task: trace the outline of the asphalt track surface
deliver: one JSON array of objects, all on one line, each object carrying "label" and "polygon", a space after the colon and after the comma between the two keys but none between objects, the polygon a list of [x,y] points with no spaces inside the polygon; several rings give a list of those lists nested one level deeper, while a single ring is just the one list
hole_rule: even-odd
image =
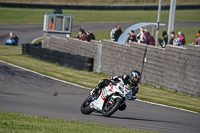
[{"label": "asphalt track surface", "polygon": [[[9,38],[9,35],[11,31],[19,37],[20,41],[20,45],[23,43],[28,43],[32,42],[33,39],[43,36],[43,31],[42,33],[43,28],[43,24],[0,24],[0,44],[5,44],[7,39]],[[118,25],[122,27],[122,29],[125,29],[134,24],[137,24],[134,22],[105,22],[107,23],[104,22],[100,23],[73,23],[72,28],[72,32],[78,32],[78,30],[82,25],[86,31],[89,30],[95,31],[110,30],[114,28],[114,26],[118,26]],[[174,27],[200,27],[200,22],[198,21],[196,22],[176,22]],[[164,27],[167,27],[168,23],[166,22],[165,21],[166,26]],[[194,32],[196,32],[199,30],[197,29],[198,30]]]},{"label": "asphalt track surface", "polygon": [[39,75],[29,71],[9,65],[9,64],[0,61],[0,111],[16,112],[18,113],[59,118],[66,119],[73,119],[79,121],[86,122],[103,124],[128,128],[139,129],[153,131],[172,133],[200,133],[200,114],[169,108],[164,107],[150,104],[139,101],[128,101],[127,105],[127,109],[124,111],[118,111],[109,118],[103,117],[98,113],[93,113],[90,115],[85,115],[81,114],[80,110],[80,106],[84,99],[87,97],[90,90],[88,89],[70,84],[57,81],[44,76]]}]

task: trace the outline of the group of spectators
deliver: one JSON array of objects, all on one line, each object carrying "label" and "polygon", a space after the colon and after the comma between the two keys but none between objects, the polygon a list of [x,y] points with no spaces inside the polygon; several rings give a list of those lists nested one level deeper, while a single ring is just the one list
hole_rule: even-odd
[{"label": "group of spectators", "polygon": [[131,29],[131,33],[129,33],[127,34],[127,38],[125,43],[130,45],[132,42],[136,41],[136,36],[133,29],[132,31]]},{"label": "group of spectators", "polygon": [[[132,42],[136,42],[145,44],[155,46],[155,42],[154,38],[147,29],[143,29],[143,27],[140,27],[139,30],[140,30],[138,34],[136,35],[133,30],[130,31],[132,32],[127,34],[127,38],[125,42],[125,44],[126,44],[130,45]],[[163,39],[159,38],[158,41],[158,42],[162,48],[165,48],[167,44],[177,46],[184,47],[184,46],[186,43],[185,38],[185,34],[180,31],[178,32],[178,36],[177,34],[176,36],[174,31],[170,32],[170,39],[168,43],[168,35],[166,31],[163,31],[162,35],[163,37]],[[121,27],[119,26],[115,26],[115,27],[110,33],[110,37],[112,41],[118,41],[119,38],[122,33]],[[196,41],[193,43],[192,44],[200,45],[200,30],[199,30],[196,37]]]},{"label": "group of spectators", "polygon": [[175,32],[173,31],[169,33],[171,34],[170,35],[171,39],[169,40],[169,44],[172,45],[184,47],[185,43],[185,34],[180,31],[179,31],[177,36],[175,36]]},{"label": "group of spectators", "polygon": [[[127,34],[127,38],[125,42],[125,43],[129,45],[133,42],[143,43],[146,44],[155,46],[155,41],[153,36],[151,35],[150,34],[148,30],[146,28],[144,31],[143,27],[140,27],[140,31],[137,35],[136,37],[136,33],[135,35],[134,30],[132,30],[130,31],[132,32]],[[119,26],[115,26],[114,30],[113,28],[112,31],[110,33],[110,37],[112,41],[118,41],[119,38],[122,33],[121,27]]]},{"label": "group of spectators", "polygon": [[144,44],[155,46],[155,41],[153,36],[149,34],[151,33],[146,29],[143,29],[143,27],[140,27],[140,31],[136,36],[133,29],[132,31],[131,29],[131,33],[128,33],[127,36],[126,44],[129,44],[130,46],[131,42],[145,43]]},{"label": "group of spectators", "polygon": [[79,29],[79,33],[77,37],[79,40],[86,41],[90,42],[91,40],[95,40],[95,36],[92,31],[87,31],[87,34],[85,31],[83,28],[83,27]]},{"label": "group of spectators", "polygon": [[[179,31],[177,36],[176,36],[174,31],[170,32],[170,39],[168,44],[168,35],[166,31],[163,31],[162,35],[163,37],[163,39],[159,38],[158,41],[158,43],[162,46],[160,47],[165,48],[167,44],[173,45],[176,46],[184,47],[186,43],[185,38],[185,34],[180,31]],[[131,44],[131,42],[135,41],[139,43],[142,43],[150,45],[155,46],[155,41],[153,36],[151,35],[150,34],[146,28],[144,31],[142,27],[140,27],[140,31],[137,35],[136,38],[134,32],[132,29],[131,34],[129,33],[128,32],[127,37],[126,44]],[[191,44],[200,45],[200,30],[199,30],[196,37],[196,41],[193,43]]]},{"label": "group of spectators", "polygon": [[165,48],[167,44],[177,46],[184,47],[186,41],[185,40],[185,34],[180,31],[179,31],[177,36],[176,36],[174,31],[170,32],[170,39],[168,44],[168,35],[166,31],[163,31],[162,35],[163,37],[163,39],[159,38],[158,41],[158,43],[162,46],[160,47]]},{"label": "group of spectators", "polygon": [[110,37],[112,41],[118,41],[119,38],[122,33],[121,26],[115,26],[115,28],[111,30],[110,35]]},{"label": "group of spectators", "polygon": [[[141,27],[139,28],[140,32],[136,35],[135,36],[134,30],[132,30],[130,31],[132,32],[127,34],[127,38],[125,43],[129,45],[133,42],[143,43],[149,45],[155,46],[155,42],[154,38],[147,29],[143,29],[143,27]],[[170,32],[170,39],[168,44],[168,35],[166,31],[163,31],[162,35],[163,37],[163,39],[159,38],[158,41],[162,48],[165,48],[167,44],[183,47],[184,47],[185,43],[186,43],[185,38],[185,34],[180,31],[179,31],[177,36],[176,36],[174,31]],[[82,26],[79,30],[79,33],[77,38],[80,40],[86,41],[90,42],[91,40],[95,40],[95,36],[92,31],[87,31],[87,34],[83,28]],[[119,38],[122,33],[121,27],[119,26],[115,26],[115,27],[110,33],[110,37],[112,41],[118,41]],[[199,30],[196,37],[196,41],[191,44],[200,45],[200,30]]]}]

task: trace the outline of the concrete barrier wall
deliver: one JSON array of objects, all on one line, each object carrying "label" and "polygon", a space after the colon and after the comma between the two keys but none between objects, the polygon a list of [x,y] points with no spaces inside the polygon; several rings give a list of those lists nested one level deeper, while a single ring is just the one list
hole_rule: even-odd
[{"label": "concrete barrier wall", "polygon": [[129,74],[130,72],[133,68],[141,71],[142,69],[144,54],[145,53],[146,45],[136,43],[129,46],[129,45],[122,44],[108,40],[103,40],[102,45],[102,53],[101,68],[101,72],[102,72],[109,75],[116,75]]},{"label": "concrete barrier wall", "polygon": [[180,92],[184,92],[184,84],[185,70],[187,51],[187,49],[182,47],[172,46],[170,45],[166,47],[164,59],[164,65],[163,82],[163,87],[166,88]]},{"label": "concrete barrier wall", "polygon": [[146,56],[144,62],[144,66],[142,79],[142,83],[149,84],[156,86],[160,86],[161,85],[163,81],[164,65],[164,61],[165,49],[159,48],[152,46],[148,46],[146,52]]},{"label": "concrete barrier wall", "polygon": [[61,38],[54,36],[50,36],[52,37],[43,37],[43,42],[42,47],[45,48],[56,50],[57,50],[73,54],[75,54],[88,57],[94,58],[94,62],[95,66],[94,66],[93,70],[96,70],[96,63],[97,55],[96,55],[99,42],[94,40],[93,39],[90,43],[85,41],[78,40],[74,38],[64,39],[66,38]]},{"label": "concrete barrier wall", "polygon": [[[116,75],[129,74],[132,69],[138,70],[142,72],[142,78],[141,82],[155,86],[162,86],[165,88],[176,91],[186,93],[191,95],[200,96],[200,46],[195,45],[187,45],[186,48],[168,45],[167,45],[166,49],[150,46],[144,44],[132,43],[131,45],[127,45],[115,42],[108,40],[103,40],[102,45],[101,63],[101,67],[100,71],[106,74],[111,76]],[[96,71],[97,63],[98,41],[86,42],[71,38],[69,39],[63,39],[56,37],[45,37],[42,46],[48,48],[62,51],[70,53],[94,58],[94,64],[93,71]]]},{"label": "concrete barrier wall", "polygon": [[193,95],[200,96],[200,46],[198,45],[194,45],[188,44],[186,48],[187,48],[187,52],[185,68],[184,83],[184,92],[188,94]]}]

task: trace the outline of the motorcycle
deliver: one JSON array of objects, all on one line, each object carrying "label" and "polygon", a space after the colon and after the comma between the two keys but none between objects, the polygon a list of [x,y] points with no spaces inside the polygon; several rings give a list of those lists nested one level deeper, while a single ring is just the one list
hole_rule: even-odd
[{"label": "motorcycle", "polygon": [[124,84],[123,80],[121,79],[120,78],[118,83],[114,82],[111,82],[111,84],[100,90],[99,91],[95,96],[91,96],[89,95],[83,102],[80,109],[83,114],[91,114],[92,112],[96,112],[101,113],[105,117],[109,117],[119,109],[120,111],[125,110],[126,106],[126,101],[131,99],[132,95],[132,90],[129,86],[129,85]]}]

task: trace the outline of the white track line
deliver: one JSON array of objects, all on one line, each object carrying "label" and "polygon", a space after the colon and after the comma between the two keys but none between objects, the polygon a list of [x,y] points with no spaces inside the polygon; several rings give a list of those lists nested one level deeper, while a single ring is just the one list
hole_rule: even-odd
[{"label": "white track line", "polygon": [[16,65],[10,63],[0,60],[0,62],[13,66],[19,68],[23,70],[28,71],[33,73],[47,78],[52,79],[56,81],[57,81],[68,84],[76,86],[82,88],[86,89],[90,89],[91,91],[91,88],[87,88],[83,86],[82,86],[72,83],[66,81],[60,80],[56,78],[42,74],[35,71],[30,70]]},{"label": "white track line", "polygon": [[39,38],[34,38],[36,39],[32,40],[31,44],[32,44],[37,40],[42,39],[42,37],[37,37]]},{"label": "white track line", "polygon": [[[13,64],[0,60],[0,62],[13,66],[19,68],[23,70],[28,71],[33,73],[47,78],[52,79],[56,81],[57,81],[68,84],[76,86],[82,88],[86,89],[90,89],[91,91],[91,88],[88,88],[83,86],[68,82],[62,80],[49,76],[39,73],[38,72],[27,69]],[[174,109],[188,112],[192,113],[199,114],[198,112],[188,110],[175,107],[162,104],[159,104],[151,102],[141,100],[137,99],[136,99],[137,101],[146,103],[150,104],[164,107],[169,108],[170,108]]]},{"label": "white track line", "polygon": [[146,101],[141,101],[143,100],[135,99],[138,101],[150,104],[164,107],[169,108],[175,109],[179,110],[193,113],[198,114],[200,113],[197,112],[188,110],[175,107],[162,104],[155,103]]}]

